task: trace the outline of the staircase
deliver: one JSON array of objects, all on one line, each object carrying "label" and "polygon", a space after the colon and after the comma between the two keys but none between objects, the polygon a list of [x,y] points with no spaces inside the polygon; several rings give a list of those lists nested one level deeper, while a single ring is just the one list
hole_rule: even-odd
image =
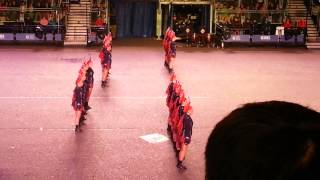
[{"label": "staircase", "polygon": [[320,38],[316,27],[309,13],[307,8],[304,3],[304,0],[290,0],[288,6],[288,14],[293,23],[297,21],[302,18],[305,19],[307,19],[307,42],[306,44],[308,49],[312,48],[315,48],[320,49]]},{"label": "staircase", "polygon": [[80,0],[80,4],[70,4],[70,10],[67,17],[66,34],[64,42],[64,45],[87,45],[87,28],[89,27],[90,23],[90,22],[91,0]]}]

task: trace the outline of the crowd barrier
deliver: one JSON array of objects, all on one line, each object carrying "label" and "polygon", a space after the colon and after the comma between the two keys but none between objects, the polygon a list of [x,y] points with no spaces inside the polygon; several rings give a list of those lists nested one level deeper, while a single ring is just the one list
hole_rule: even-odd
[{"label": "crowd barrier", "polygon": [[63,27],[59,26],[60,27],[54,26],[49,26],[46,28],[36,25],[32,26],[20,26],[22,27],[14,26],[2,26],[0,29],[0,43],[21,42],[28,42],[32,43],[33,42],[38,43],[36,42],[47,43],[63,43],[64,39],[64,32]]},{"label": "crowd barrier", "polygon": [[230,35],[232,36],[228,39],[223,41],[226,43],[241,43],[254,44],[266,44],[264,45],[273,44],[279,44],[298,45],[304,45],[305,43],[305,37],[304,33],[299,35],[287,37],[284,35]]}]

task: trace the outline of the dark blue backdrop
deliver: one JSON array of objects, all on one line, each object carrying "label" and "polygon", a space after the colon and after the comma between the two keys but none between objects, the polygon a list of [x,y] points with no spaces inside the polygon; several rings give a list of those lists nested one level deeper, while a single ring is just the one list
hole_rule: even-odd
[{"label": "dark blue backdrop", "polygon": [[116,11],[117,37],[151,37],[155,36],[156,18],[156,2],[138,1],[119,0],[115,1]]}]

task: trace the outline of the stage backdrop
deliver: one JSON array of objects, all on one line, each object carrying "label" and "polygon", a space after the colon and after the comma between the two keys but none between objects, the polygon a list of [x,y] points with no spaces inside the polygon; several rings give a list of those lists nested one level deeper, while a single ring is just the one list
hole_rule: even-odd
[{"label": "stage backdrop", "polygon": [[156,2],[152,1],[143,1],[123,0],[115,0],[116,12],[117,37],[155,37],[156,19]]}]

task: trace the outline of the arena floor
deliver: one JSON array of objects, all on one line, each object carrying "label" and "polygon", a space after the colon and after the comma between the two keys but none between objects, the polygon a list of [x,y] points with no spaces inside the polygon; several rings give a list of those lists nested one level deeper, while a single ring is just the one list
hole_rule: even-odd
[{"label": "arena floor", "polygon": [[[194,108],[193,121],[194,119],[193,137],[185,162],[188,169],[182,173],[175,168],[176,160],[170,141],[154,144],[141,140],[140,136],[156,133],[166,135],[166,124],[168,112],[165,103],[165,92],[170,78],[163,64],[163,49],[159,40],[130,40],[115,40],[113,46],[113,61],[110,80],[107,88],[101,89],[100,84],[101,70],[98,57],[100,47],[80,48],[29,46],[0,46],[0,125],[0,179],[10,180],[43,179],[102,180],[149,179],[160,180],[195,180],[204,179],[204,150],[208,136],[215,124],[232,110],[248,102],[275,100],[283,100],[299,103],[320,111],[320,51],[312,51],[300,48],[295,49],[267,48],[236,48],[228,49],[188,48],[182,47],[178,48],[175,72],[181,83]],[[95,83],[90,104],[93,109],[89,111],[86,125],[80,134],[74,135],[74,113],[70,103],[75,80],[83,59],[90,56],[94,59]]]}]

